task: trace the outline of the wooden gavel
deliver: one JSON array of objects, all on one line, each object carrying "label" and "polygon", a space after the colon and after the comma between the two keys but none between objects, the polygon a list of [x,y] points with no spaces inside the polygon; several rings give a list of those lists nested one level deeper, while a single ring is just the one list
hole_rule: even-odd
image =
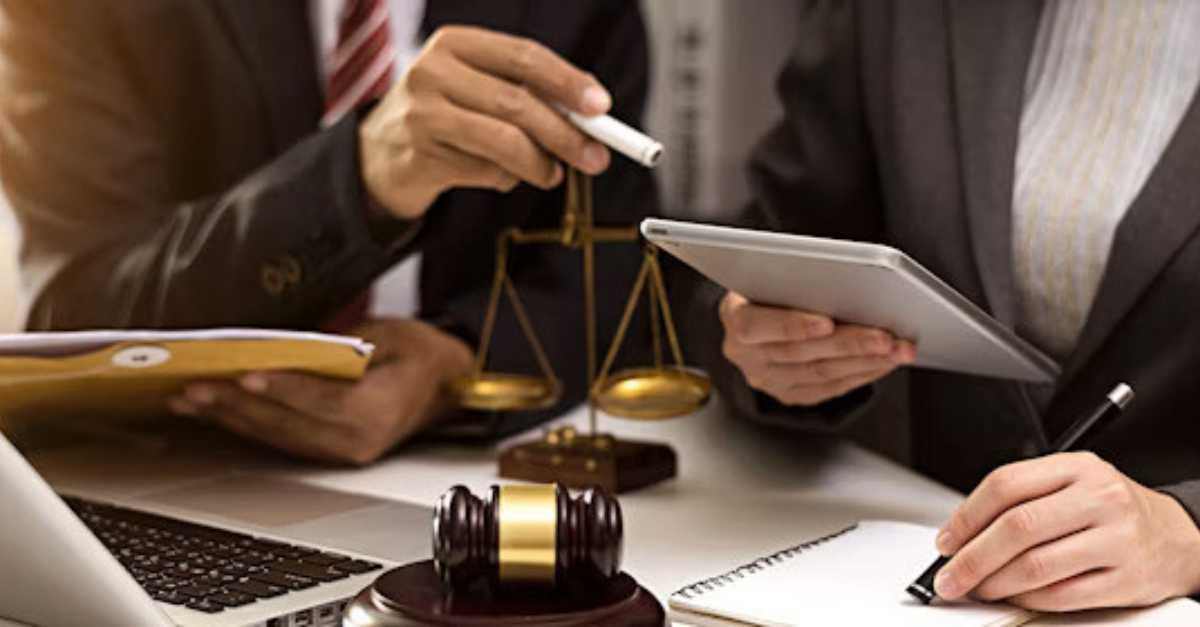
[{"label": "wooden gavel", "polygon": [[444,583],[451,587],[464,586],[485,577],[492,583],[554,586],[566,583],[610,579],[619,573],[623,542],[623,521],[618,501],[600,488],[590,488],[574,499],[559,484],[492,486],[485,500],[475,496],[464,486],[454,486],[442,495],[435,507],[433,522],[433,548],[435,568]]}]

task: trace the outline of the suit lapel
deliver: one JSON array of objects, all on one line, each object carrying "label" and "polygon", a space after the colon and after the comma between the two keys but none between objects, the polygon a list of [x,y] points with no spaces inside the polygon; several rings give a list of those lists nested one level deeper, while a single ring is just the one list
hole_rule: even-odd
[{"label": "suit lapel", "polygon": [[1014,167],[1026,72],[1041,12],[1041,0],[947,0],[959,141],[969,231],[985,294],[992,314],[1004,324],[1014,327],[1016,312],[1011,246],[1011,213]]},{"label": "suit lapel", "polygon": [[1200,225],[1200,196],[1195,193],[1196,164],[1200,162],[1200,105],[1194,97],[1177,130],[1143,188],[1127,212],[1117,230],[1104,276],[1079,341],[1064,370],[1063,383],[1070,383],[1084,368],[1139,300],[1144,292],[1182,246],[1195,235]]},{"label": "suit lapel", "polygon": [[307,8],[309,2],[302,0],[283,1],[213,0],[218,12],[225,22],[254,79],[276,149],[282,150],[317,128],[323,105]]},{"label": "suit lapel", "polygon": [[[216,10],[225,23],[255,80],[272,135],[279,149],[285,148],[317,127],[323,108],[323,92],[314,62],[315,48],[309,22],[307,0],[273,1],[243,0],[213,0]],[[530,11],[528,0],[517,0],[481,2],[474,0],[427,0],[421,32],[427,35],[445,24],[473,24],[521,35]]]}]

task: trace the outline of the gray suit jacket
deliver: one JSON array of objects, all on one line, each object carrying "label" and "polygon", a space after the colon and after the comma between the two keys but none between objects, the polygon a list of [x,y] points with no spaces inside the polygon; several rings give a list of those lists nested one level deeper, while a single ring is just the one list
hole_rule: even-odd
[{"label": "gray suit jacket", "polygon": [[[797,36],[797,46],[778,84],[787,115],[758,145],[749,171],[756,198],[737,223],[782,231],[883,242],[901,248],[1011,328],[1016,315],[1010,242],[1012,179],[1025,73],[1042,7],[1038,0],[866,0],[808,2]],[[1108,268],[1078,347],[1065,364],[1048,410],[1038,413],[1024,386],[1010,382],[922,370],[912,371],[913,458],[917,469],[960,490],[970,490],[990,469],[1041,450],[1078,415],[1098,403],[1116,382],[1129,381],[1139,396],[1127,412],[1086,445],[1135,479],[1177,496],[1196,519],[1200,511],[1200,262],[1200,184],[1194,170],[1200,159],[1200,102],[1193,102],[1175,137],[1118,230]],[[718,287],[703,283],[692,296],[689,335],[698,360],[713,372],[724,395],[744,415],[774,424],[821,432],[837,431],[866,393],[861,391],[811,411],[782,407],[751,391],[739,373],[719,355]]]},{"label": "gray suit jacket", "polygon": [[[26,233],[22,273],[35,298],[28,325],[32,329],[243,326],[312,328],[367,287],[372,280],[411,252],[422,251],[421,315],[473,343],[479,333],[492,272],[496,236],[507,227],[554,227],[561,217],[562,189],[547,194],[524,185],[509,195],[467,190],[445,193],[421,223],[368,219],[358,165],[357,112],[324,132],[317,126],[323,107],[305,0],[156,0],[149,2],[0,0],[0,178]],[[510,0],[500,1],[434,0],[428,2],[422,30],[426,34],[445,24],[474,24],[535,38],[593,74],[614,93],[615,116],[637,124],[645,105],[648,70],[646,33],[636,3],[628,0]],[[513,277],[568,390],[563,404],[530,420],[553,413],[584,397],[582,297],[578,253],[547,246],[518,250],[511,263]],[[596,184],[598,222],[629,224],[657,209],[655,183],[646,169],[618,156]],[[598,251],[601,337],[610,337],[641,256],[636,244]],[[501,314],[491,354],[495,369],[537,372],[531,352],[507,310]]]}]

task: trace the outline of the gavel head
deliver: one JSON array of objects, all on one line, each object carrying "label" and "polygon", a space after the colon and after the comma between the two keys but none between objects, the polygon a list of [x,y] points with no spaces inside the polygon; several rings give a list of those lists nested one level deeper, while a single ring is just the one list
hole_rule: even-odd
[{"label": "gavel head", "polygon": [[435,507],[433,522],[433,550],[435,567],[443,582],[452,587],[461,587],[481,578],[502,584],[530,584],[552,586],[565,583],[611,578],[619,574],[623,540],[623,521],[618,501],[600,488],[590,488],[574,499],[559,484],[492,486],[486,498],[481,499],[462,486],[455,486],[442,495]]}]

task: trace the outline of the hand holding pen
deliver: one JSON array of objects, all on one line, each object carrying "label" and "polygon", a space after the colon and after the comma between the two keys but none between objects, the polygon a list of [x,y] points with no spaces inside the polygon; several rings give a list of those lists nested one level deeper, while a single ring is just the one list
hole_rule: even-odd
[{"label": "hand holding pen", "polygon": [[474,188],[508,192],[522,182],[546,190],[563,182],[566,165],[593,176],[604,172],[611,163],[610,146],[649,167],[658,161],[662,146],[606,114],[613,104],[611,95],[598,80],[537,41],[469,26],[446,26],[433,33],[417,57],[358,127],[361,176],[374,204],[400,219],[419,219],[443,192],[457,188]]},{"label": "hand holding pen", "polygon": [[[1063,611],[1092,607],[1151,605],[1167,598],[1200,593],[1200,529],[1176,499],[1141,485],[1091,452],[1059,453],[1006,465],[989,474],[949,519],[937,538],[937,550],[944,555],[908,589],[927,603],[934,595],[950,601],[969,595],[986,601],[1003,600],[1032,610]],[[1086,433],[1113,416],[1133,397],[1129,386],[1118,386],[1098,410],[1082,418],[1055,443],[1054,451],[1068,451]]]}]

